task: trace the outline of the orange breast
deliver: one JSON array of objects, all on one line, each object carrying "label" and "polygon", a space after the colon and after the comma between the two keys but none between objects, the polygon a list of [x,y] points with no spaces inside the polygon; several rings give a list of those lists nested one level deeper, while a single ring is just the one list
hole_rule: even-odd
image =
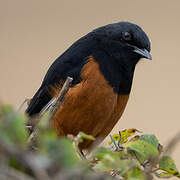
[{"label": "orange breast", "polygon": [[[97,138],[100,137],[105,138],[109,133],[117,122],[121,116],[128,100],[129,95],[119,95],[114,92],[112,87],[108,83],[100,71],[98,63],[90,56],[89,62],[83,67],[81,74],[82,81],[78,84],[69,90],[62,105],[55,115],[52,122],[54,129],[57,131],[58,135],[63,136],[69,134],[77,135],[80,130],[88,134],[90,134]],[[87,141],[80,147],[85,148],[90,145],[91,142]],[[53,90],[53,96],[55,96],[59,93],[59,89],[57,87],[56,90]]]}]

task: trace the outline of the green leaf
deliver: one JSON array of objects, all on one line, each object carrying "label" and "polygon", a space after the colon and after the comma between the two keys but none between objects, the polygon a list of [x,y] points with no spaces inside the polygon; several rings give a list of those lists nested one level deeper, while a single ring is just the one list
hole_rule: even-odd
[{"label": "green leaf", "polygon": [[81,139],[94,140],[96,139],[93,137],[93,136],[85,134],[84,132],[79,132],[77,136],[81,138]]},{"label": "green leaf", "polygon": [[170,174],[176,176],[180,178],[180,174],[176,167],[176,166],[173,159],[171,157],[167,156],[163,156],[160,161],[159,166],[160,169],[165,171]]},{"label": "green leaf", "polygon": [[120,160],[119,154],[118,152],[114,152],[108,149],[102,147],[97,149],[93,152],[92,157],[93,157],[98,160],[98,164],[99,165],[95,166],[95,168],[100,170],[101,171],[105,170],[106,172],[108,169],[111,170],[116,169],[120,167],[120,165],[122,165],[121,161]]},{"label": "green leaf", "polygon": [[159,178],[169,178],[175,176],[171,174],[170,173],[164,172],[159,173],[155,172],[155,175]]},{"label": "green leaf", "polygon": [[[128,129],[125,129],[121,131],[120,130],[120,134],[113,134],[112,136],[114,140],[118,143],[119,139],[120,140],[120,144],[126,143],[127,142],[129,137],[133,136],[136,132],[140,132],[136,129],[132,128]],[[110,145],[113,143],[112,140],[107,143]]]},{"label": "green leaf", "polygon": [[21,165],[17,160],[12,157],[10,157],[9,160],[8,164],[10,164],[8,165],[22,172],[25,172],[26,170],[26,168]]},{"label": "green leaf", "polygon": [[128,158],[128,154],[122,151],[118,152],[114,152],[109,149],[108,149],[104,147],[99,147],[101,148],[98,148],[94,151],[92,155],[93,157],[99,159],[97,160],[101,160],[104,159],[107,154],[115,158],[119,159],[123,159]]},{"label": "green leaf", "polygon": [[136,141],[131,141],[124,144],[123,147],[127,149],[130,152],[135,152],[138,158],[141,162],[142,163],[152,158],[154,158],[152,159],[158,158],[159,154],[158,150],[151,144],[143,140],[140,140],[140,139]]},{"label": "green leaf", "polygon": [[145,134],[141,136],[140,135],[140,139],[145,141],[151,144],[155,147],[158,148],[159,143],[158,140],[155,135],[149,134]]},{"label": "green leaf", "polygon": [[113,168],[111,166],[107,166],[107,165],[100,161],[98,162],[93,166],[93,170],[100,172],[104,172],[113,171]]},{"label": "green leaf", "polygon": [[0,109],[0,133],[1,137],[5,139],[7,143],[12,144],[10,145],[15,145],[23,147],[27,144],[28,134],[27,130],[26,130],[25,126],[27,119],[25,116],[15,111],[12,107],[8,106],[1,106]]},{"label": "green leaf", "polygon": [[122,175],[125,179],[132,180],[146,180],[146,176],[144,172],[138,168],[134,167],[130,169],[126,174]]},{"label": "green leaf", "polygon": [[103,159],[106,154],[110,154],[110,156],[113,152],[110,150],[104,147],[99,147],[101,148],[97,148],[93,153],[92,156],[100,160]]},{"label": "green leaf", "polygon": [[103,147],[99,148],[98,148],[93,152],[92,157],[97,160],[97,161],[94,167],[92,168],[94,169],[101,172],[106,171],[110,171],[115,170],[119,172],[120,173],[124,171],[126,169],[133,164],[134,165],[137,167],[140,167],[140,163],[137,160],[133,159],[128,159],[128,154],[122,151],[118,152],[114,152],[110,150]]},{"label": "green leaf", "polygon": [[67,168],[70,168],[76,165],[79,161],[76,151],[71,141],[65,138],[61,138],[57,137],[55,133],[50,131],[42,136],[41,135],[40,141],[40,145],[39,150],[41,153],[46,155],[51,159],[57,162]]}]

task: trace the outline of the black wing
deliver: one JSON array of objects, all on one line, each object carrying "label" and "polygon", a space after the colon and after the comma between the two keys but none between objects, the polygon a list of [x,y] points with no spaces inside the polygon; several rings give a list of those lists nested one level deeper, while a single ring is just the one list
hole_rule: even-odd
[{"label": "black wing", "polygon": [[94,43],[93,38],[90,33],[76,42],[66,51],[59,57],[58,57],[50,67],[48,71],[45,76],[41,86],[32,99],[27,109],[26,108],[26,113],[30,116],[31,116],[40,112],[43,107],[52,99],[51,95],[49,93],[49,87],[59,83],[61,81],[65,81],[68,76],[72,77],[73,79],[72,86],[80,82],[81,81],[80,74],[82,68],[84,64],[85,64],[88,57],[92,52],[94,48]]}]

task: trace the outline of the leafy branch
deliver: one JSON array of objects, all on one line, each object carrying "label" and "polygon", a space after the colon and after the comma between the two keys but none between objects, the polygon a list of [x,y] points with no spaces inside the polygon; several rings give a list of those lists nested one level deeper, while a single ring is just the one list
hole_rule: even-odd
[{"label": "leafy branch", "polygon": [[[128,179],[141,180],[151,180],[155,176],[159,178],[164,178],[175,177],[180,178],[180,174],[176,167],[174,160],[168,155],[174,150],[175,146],[180,140],[180,133],[177,134],[168,144],[165,148],[161,145],[155,135],[149,134],[143,134],[135,128],[126,129],[121,131],[117,134],[110,135],[110,140],[107,144],[107,147],[101,147],[95,148],[93,152],[86,157],[79,149],[79,143],[85,140],[96,140],[92,136],[81,132],[76,136],[70,135],[66,138],[59,138],[51,128],[49,125],[50,120],[52,119],[57,110],[62,104],[65,96],[70,86],[71,86],[72,78],[68,78],[65,83],[59,95],[46,105],[40,115],[31,120],[33,125],[29,124],[27,129],[26,126],[28,119],[26,116],[14,110],[11,106],[5,105],[0,105],[0,179],[5,179],[9,180],[13,179],[42,180],[57,180],[61,179],[65,180],[74,179],[87,179],[104,180],[115,179],[124,180]],[[28,134],[28,127],[29,128],[34,131],[29,138]]]}]

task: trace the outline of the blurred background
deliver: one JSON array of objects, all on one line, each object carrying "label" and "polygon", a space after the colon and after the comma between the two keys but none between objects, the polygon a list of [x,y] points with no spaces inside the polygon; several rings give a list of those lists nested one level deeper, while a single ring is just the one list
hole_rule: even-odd
[{"label": "blurred background", "polygon": [[[18,0],[14,1],[10,0],[0,0],[0,92],[0,100],[4,103],[13,104],[16,108],[21,104],[24,99],[32,97],[39,86],[48,68],[55,59],[62,53],[76,40],[90,31],[98,27],[103,25],[120,21],[130,21],[141,26],[151,39],[153,61],[148,61],[143,59],[137,64],[131,96],[123,116],[113,131],[117,133],[119,129],[134,127],[146,133],[154,133],[160,140],[162,144],[166,144],[180,129],[180,93],[180,51],[179,47],[180,37],[180,0],[169,1],[161,0],[141,1],[137,0],[129,1],[120,0],[116,1],[98,0],[78,0],[74,1],[64,0],[55,0],[51,1],[47,0]],[[178,167],[180,170],[180,158],[179,153],[180,149],[180,145],[173,151],[173,156],[176,161]]]}]

